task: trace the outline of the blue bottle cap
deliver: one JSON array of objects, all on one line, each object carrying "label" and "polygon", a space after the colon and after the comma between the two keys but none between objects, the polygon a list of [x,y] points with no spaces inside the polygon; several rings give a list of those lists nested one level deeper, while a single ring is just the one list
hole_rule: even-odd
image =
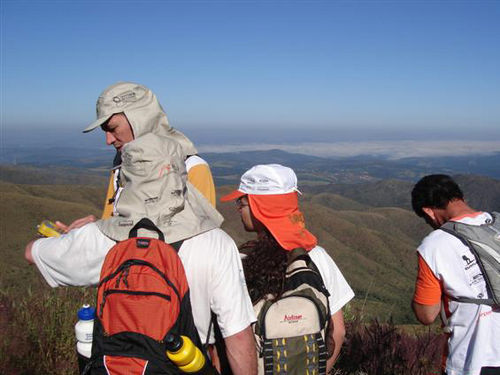
[{"label": "blue bottle cap", "polygon": [[83,307],[79,309],[77,315],[80,320],[93,320],[95,317],[95,308],[88,305],[83,305]]}]

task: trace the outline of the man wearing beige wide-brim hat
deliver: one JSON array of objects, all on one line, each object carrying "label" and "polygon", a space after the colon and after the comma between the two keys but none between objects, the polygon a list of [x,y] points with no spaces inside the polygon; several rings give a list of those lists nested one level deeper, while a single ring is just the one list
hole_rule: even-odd
[{"label": "man wearing beige wide-brim hat", "polygon": [[[179,143],[164,136],[147,133],[125,144],[122,150],[122,172],[120,178],[123,188],[115,203],[116,216],[91,222],[58,237],[44,238],[32,241],[25,247],[25,259],[36,266],[50,287],[65,286],[85,286],[96,285],[99,281],[100,271],[106,254],[116,243],[129,237],[130,231],[139,220],[148,217],[163,234],[166,242],[171,243],[182,241],[178,254],[184,267],[189,287],[194,322],[202,342],[215,343],[211,320],[211,311],[215,314],[225,344],[227,355],[233,374],[255,375],[257,363],[253,333],[250,326],[256,319],[245,283],[241,260],[235,242],[220,228],[223,218],[217,211],[186,179],[185,153]],[[146,235],[141,231],[139,235]]]},{"label": "man wearing beige wide-brim hat", "polygon": [[[211,172],[208,163],[197,155],[197,150],[191,141],[181,132],[169,125],[168,119],[155,94],[145,86],[131,82],[118,82],[106,88],[100,95],[96,104],[96,120],[84,129],[85,134],[99,127],[105,132],[106,144],[111,145],[117,150],[108,186],[102,218],[107,218],[112,216],[114,212],[114,202],[120,191],[119,180],[121,153],[123,146],[134,139],[150,133],[167,137],[174,140],[180,144],[186,157],[185,161],[188,179],[215,208],[215,188]],[[81,226],[96,219],[93,215],[76,220],[68,226],[60,222],[56,223],[62,228],[67,231]]]}]

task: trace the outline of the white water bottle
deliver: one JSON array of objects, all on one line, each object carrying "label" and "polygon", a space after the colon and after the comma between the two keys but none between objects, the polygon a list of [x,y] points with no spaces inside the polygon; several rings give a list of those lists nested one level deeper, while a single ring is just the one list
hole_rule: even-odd
[{"label": "white water bottle", "polygon": [[78,311],[77,315],[79,319],[75,326],[75,333],[77,341],[77,352],[84,357],[90,358],[91,354],[92,343],[93,335],[93,329],[95,314],[95,308],[88,305],[89,304],[84,304]]}]

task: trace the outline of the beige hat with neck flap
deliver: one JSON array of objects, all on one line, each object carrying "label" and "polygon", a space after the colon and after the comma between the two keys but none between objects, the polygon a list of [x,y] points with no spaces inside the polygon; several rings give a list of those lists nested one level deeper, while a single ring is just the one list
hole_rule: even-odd
[{"label": "beige hat with neck flap", "polygon": [[157,99],[155,94],[149,89],[142,85],[130,82],[118,82],[106,88],[100,95],[97,101],[96,108],[96,120],[86,128],[82,132],[89,132],[105,123],[113,115],[119,113],[124,113],[128,120],[133,130],[134,138],[138,138],[148,133],[152,133],[168,137],[177,141],[181,146],[186,156],[197,154],[197,150],[191,141],[181,132],[170,126],[166,114]]},{"label": "beige hat with neck flap", "polygon": [[123,188],[115,203],[115,211],[119,214],[105,220],[96,221],[99,229],[107,236],[114,240],[121,241],[128,238],[130,229],[142,218],[147,217],[164,233],[166,242],[171,243],[186,239],[218,227],[222,224],[223,218],[213,206],[188,182],[184,160],[185,156],[181,146],[175,141],[170,138],[149,133],[130,142],[123,147],[120,181]]}]

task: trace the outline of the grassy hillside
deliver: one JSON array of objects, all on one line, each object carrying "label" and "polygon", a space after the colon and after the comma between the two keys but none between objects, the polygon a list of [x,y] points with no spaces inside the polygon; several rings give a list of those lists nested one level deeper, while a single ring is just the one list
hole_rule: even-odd
[{"label": "grassy hillside", "polygon": [[104,198],[104,186],[56,185],[22,185],[0,182],[0,251],[2,255],[0,263],[0,330],[3,334],[0,343],[0,374],[73,374],[75,367],[73,327],[76,321],[76,310],[82,303],[95,301],[92,290],[83,288],[59,288],[53,290],[47,286],[34,266],[29,266],[24,259],[24,247],[32,239],[36,237],[36,225],[45,219],[60,220],[69,224],[73,219],[92,214],[98,215]]},{"label": "grassy hillside", "polygon": [[[36,235],[36,225],[44,219],[60,220],[69,223],[74,219],[90,214],[99,215],[104,197],[105,184],[101,181],[95,186],[62,184],[40,185],[0,181],[0,248],[2,255],[0,263],[0,330],[5,333],[0,343],[0,374],[37,374],[54,373],[47,369],[58,368],[57,374],[71,374],[74,370],[74,347],[73,328],[76,310],[83,302],[94,302],[93,290],[83,288],[61,288],[53,290],[47,286],[34,267],[27,265],[23,258],[24,245]],[[300,197],[300,205],[306,217],[307,226],[318,238],[319,242],[331,255],[356,293],[356,298],[349,308],[349,316],[354,312],[363,322],[375,317],[384,322],[392,317],[395,323],[413,323],[414,319],[410,307],[416,271],[415,247],[430,229],[409,210],[404,200],[412,184],[394,180],[364,185],[338,186],[332,185],[320,192],[308,192]],[[496,204],[498,181],[467,176],[460,176],[465,191],[485,205]],[[218,208],[225,218],[223,228],[240,244],[256,235],[244,232],[234,203],[218,203]],[[40,174],[40,170],[24,170],[12,173],[25,182]],[[234,186],[217,187],[219,196],[230,191]],[[38,181],[51,181],[42,176]],[[54,177],[53,182],[61,181]]]},{"label": "grassy hillside", "polygon": [[55,184],[66,185],[105,185],[107,182],[107,176],[109,176],[109,167],[91,169],[57,166],[49,166],[42,168],[38,168],[29,166],[9,165],[0,165],[0,180],[20,184],[46,184],[51,185]]},{"label": "grassy hillside", "polygon": [[[412,322],[413,318],[409,307],[415,274],[415,258],[414,249],[430,229],[409,210],[409,194],[412,184],[395,179],[366,184],[346,185],[331,185],[321,188],[322,192],[307,192],[300,198],[301,206],[305,214],[308,227],[318,238],[320,243],[332,256],[357,294],[355,305],[361,307],[365,316],[375,316],[383,320],[392,315],[396,322]],[[2,288],[18,285],[17,277],[30,278],[37,274],[31,268],[26,266],[21,254],[24,246],[35,234],[37,224],[44,219],[57,219],[67,222],[90,213],[99,215],[104,196],[104,185],[102,181],[98,186],[76,185],[35,185],[0,182],[1,208],[2,212],[0,227],[2,253],[9,255],[0,262],[1,277],[0,282]],[[497,203],[500,196],[500,181],[476,176],[456,176],[473,206],[499,210]],[[223,228],[240,244],[255,236],[243,231],[237,212],[231,203],[219,203],[218,208],[226,219]],[[23,168],[12,174],[16,176],[23,174],[26,181],[43,172],[39,170],[28,170]],[[231,187],[225,186],[218,189],[219,195],[229,191]]]},{"label": "grassy hillside", "polygon": [[58,220],[69,223],[74,219],[91,214],[99,215],[101,203],[104,199],[102,187],[58,185],[22,185],[0,182],[0,210],[2,214],[0,218],[0,251],[5,255],[0,262],[0,288],[19,286],[18,279],[19,275],[33,274],[30,266],[29,268],[23,258],[23,250],[25,245],[36,236],[36,226],[44,219]]}]

